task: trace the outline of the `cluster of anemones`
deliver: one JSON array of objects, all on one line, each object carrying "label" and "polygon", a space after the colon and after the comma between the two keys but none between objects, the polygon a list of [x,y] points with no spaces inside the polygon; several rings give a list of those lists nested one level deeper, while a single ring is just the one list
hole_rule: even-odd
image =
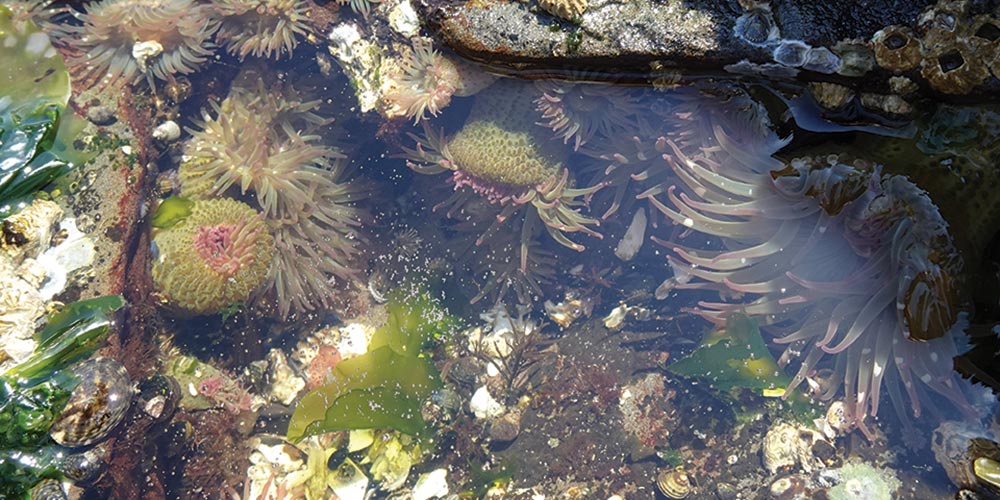
[{"label": "cluster of anemones", "polygon": [[[761,129],[730,119],[698,117],[711,128],[711,133],[688,145],[664,136],[667,151],[662,155],[677,184],[665,187],[666,201],[657,198],[658,192],[645,195],[661,212],[686,230],[679,237],[662,243],[672,250],[671,266],[685,277],[676,286],[719,292],[722,302],[700,302],[694,311],[720,326],[732,312],[742,311],[757,318],[778,344],[787,345],[780,360],[784,365],[798,360],[799,367],[787,391],[818,378],[822,370],[833,370],[819,397],[832,400],[841,386],[854,423],[871,437],[866,419],[877,415],[883,382],[897,408],[902,407],[901,386],[909,396],[913,414],[919,416],[928,389],[951,400],[960,409],[971,410],[952,371],[951,360],[955,355],[961,305],[958,295],[963,266],[940,215],[926,193],[902,176],[884,175],[876,165],[860,161],[848,163],[838,156],[795,160],[786,165],[772,156],[785,142],[755,134]],[[703,249],[704,236],[718,237],[718,248]],[[700,249],[683,245],[684,241],[699,242]]]},{"label": "cluster of anemones", "polygon": [[106,85],[137,82],[145,77],[151,85],[157,80],[170,81],[175,75],[193,73],[213,56],[216,42],[241,59],[249,55],[276,59],[290,55],[297,46],[299,40],[313,33],[313,20],[308,11],[313,5],[309,0],[216,0],[212,2],[199,2],[195,0],[101,0],[86,4],[83,11],[66,9],[80,21],[79,25],[52,25],[55,42],[70,51],[69,64],[84,78]]},{"label": "cluster of anemones", "polygon": [[358,251],[361,213],[351,204],[365,195],[358,183],[344,182],[345,157],[335,148],[321,144],[319,136],[310,133],[328,122],[313,112],[319,105],[319,101],[304,101],[289,87],[267,90],[262,84],[253,90],[234,88],[223,102],[211,104],[214,117],[208,112],[185,146],[178,175],[182,196],[197,199],[229,195],[242,196],[253,195],[273,230],[276,253],[262,292],[272,297],[282,318],[292,311],[305,312],[332,305],[340,283],[356,276],[351,264]]}]

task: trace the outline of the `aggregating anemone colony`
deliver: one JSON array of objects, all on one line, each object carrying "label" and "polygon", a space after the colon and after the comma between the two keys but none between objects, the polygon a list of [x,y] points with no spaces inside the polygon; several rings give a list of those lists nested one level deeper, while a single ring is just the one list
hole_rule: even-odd
[{"label": "aggregating anemone colony", "polygon": [[[135,329],[169,330],[179,323],[198,332],[163,333],[145,349],[162,353],[157,374],[126,390],[143,408],[121,410],[128,432],[155,435],[148,446],[185,464],[155,472],[163,483],[231,497],[279,498],[290,492],[309,496],[445,498],[462,481],[462,497],[512,491],[510,473],[537,480],[530,493],[573,498],[637,496],[654,485],[670,499],[699,493],[738,463],[762,479],[804,491],[850,489],[849,474],[882,475],[881,468],[849,466],[827,477],[816,472],[848,459],[835,440],[857,427],[877,452],[887,400],[906,424],[925,415],[980,417],[968,388],[952,369],[972,313],[967,245],[980,252],[996,233],[994,218],[955,231],[924,187],[929,182],[953,185],[958,168],[908,173],[903,166],[847,153],[838,144],[797,143],[795,122],[771,123],[784,110],[768,109],[744,81],[684,81],[667,71],[650,78],[651,89],[577,81],[497,79],[442,51],[420,35],[409,3],[350,1],[359,16],[308,0],[102,0],[52,13],[52,33],[86,90],[91,109],[112,90],[130,126],[149,131],[137,171],[158,172],[155,197],[135,211],[153,227],[139,271],[146,280],[130,300],[155,298],[159,316],[137,320]],[[755,4],[737,23],[738,34],[786,66],[831,74],[849,65],[847,53],[781,39],[767,6]],[[903,58],[950,60],[948,30],[938,18],[921,20],[919,41],[908,30],[889,26],[873,40],[879,66],[933,67]],[[722,373],[701,373],[707,364],[670,371],[710,323],[715,348],[701,350],[701,357],[728,353],[725,338],[754,344],[742,357],[710,360],[732,369],[724,394],[715,393]],[[150,465],[116,444],[109,460],[123,471]],[[808,404],[822,404],[825,416],[806,426],[790,422]],[[588,4],[539,5],[566,19],[582,16]],[[265,434],[293,413],[307,416],[284,437]],[[509,458],[543,463],[552,470],[508,471]],[[1000,145],[978,148],[975,169],[996,160]],[[88,140],[125,152],[133,147],[96,134]],[[992,18],[982,17],[970,36],[988,39]],[[182,351],[191,345],[222,361],[201,362]],[[760,441],[763,425],[796,438]],[[221,352],[224,335],[237,336],[241,353]],[[193,422],[219,429],[220,443],[208,441]],[[755,403],[775,394],[795,402],[783,407]],[[448,431],[447,449],[422,432]],[[708,381],[704,390],[688,390],[685,377]],[[2,250],[16,236],[4,220]],[[283,60],[279,70],[263,69],[262,60]],[[238,456],[215,468],[216,455]],[[955,48],[968,66],[976,58]]]},{"label": "aggregating anemone colony", "polygon": [[358,251],[360,214],[351,204],[364,196],[364,189],[344,179],[345,157],[336,148],[319,144],[320,137],[311,133],[329,122],[314,112],[319,106],[319,101],[303,101],[291,86],[277,92],[259,87],[253,90],[234,88],[224,101],[212,104],[213,116],[206,111],[198,130],[192,130],[178,172],[182,196],[194,199],[203,199],[226,195],[241,196],[252,195],[266,217],[274,235],[277,250],[265,284],[258,294],[273,299],[281,316],[287,316],[291,311],[306,312],[320,306],[329,307],[341,280],[354,276],[350,263]]}]

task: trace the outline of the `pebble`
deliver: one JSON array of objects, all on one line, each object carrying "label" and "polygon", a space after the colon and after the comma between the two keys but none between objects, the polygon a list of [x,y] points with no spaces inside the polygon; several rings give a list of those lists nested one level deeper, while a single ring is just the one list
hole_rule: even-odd
[{"label": "pebble", "polygon": [[105,126],[114,123],[117,119],[113,109],[107,106],[101,105],[88,107],[86,114],[87,119],[96,125],[101,126]]}]

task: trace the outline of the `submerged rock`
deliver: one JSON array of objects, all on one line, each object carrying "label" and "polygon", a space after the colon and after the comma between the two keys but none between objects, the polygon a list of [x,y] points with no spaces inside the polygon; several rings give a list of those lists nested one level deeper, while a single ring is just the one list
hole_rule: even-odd
[{"label": "submerged rock", "polygon": [[[874,0],[858,10],[852,2],[811,2],[803,0],[777,0],[769,2],[720,2],[669,0],[594,0],[574,3],[574,8],[553,14],[548,1],[512,2],[458,2],[451,0],[423,0],[417,11],[439,39],[461,54],[505,71],[535,70],[543,73],[588,72],[604,73],[617,79],[645,78],[652,62],[702,73],[736,68],[745,73],[748,67],[765,77],[789,77],[800,73],[789,68],[802,68],[801,76],[814,81],[826,73],[855,79],[861,88],[884,88],[898,64],[874,65],[873,50],[879,62],[890,60],[883,45],[886,28],[911,27],[928,39],[910,44],[925,63],[922,77],[917,63],[905,67],[935,92],[986,95],[1000,87],[997,77],[986,78],[985,68],[993,59],[993,44],[981,35],[997,25],[998,6],[995,1],[964,8],[963,12],[946,12],[957,20],[953,33],[947,33],[954,42],[942,47],[938,26],[927,26],[925,20],[953,7],[947,2]],[[936,65],[932,59],[959,51],[963,59]],[[789,52],[778,47],[802,49],[787,68]],[[964,77],[972,67],[983,68],[974,79]]]}]

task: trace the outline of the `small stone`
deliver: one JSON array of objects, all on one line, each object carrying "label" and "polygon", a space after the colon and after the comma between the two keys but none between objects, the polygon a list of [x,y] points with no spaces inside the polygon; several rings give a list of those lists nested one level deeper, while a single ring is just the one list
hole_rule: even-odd
[{"label": "small stone", "polygon": [[572,20],[581,16],[588,8],[587,0],[538,0],[539,6],[548,13],[566,20]]},{"label": "small stone", "polygon": [[412,496],[413,500],[428,500],[434,498],[439,498],[447,496],[449,492],[449,488],[446,477],[447,473],[446,469],[442,468],[438,468],[430,472],[422,474],[419,476],[412,490]]},{"label": "small stone", "polygon": [[117,119],[112,108],[102,105],[96,105],[88,108],[86,112],[86,118],[94,124],[100,126],[105,126],[114,123]]},{"label": "small stone", "polygon": [[492,422],[489,432],[489,436],[492,441],[502,443],[508,443],[513,441],[519,436],[520,430],[520,411],[514,410],[506,413]]}]

